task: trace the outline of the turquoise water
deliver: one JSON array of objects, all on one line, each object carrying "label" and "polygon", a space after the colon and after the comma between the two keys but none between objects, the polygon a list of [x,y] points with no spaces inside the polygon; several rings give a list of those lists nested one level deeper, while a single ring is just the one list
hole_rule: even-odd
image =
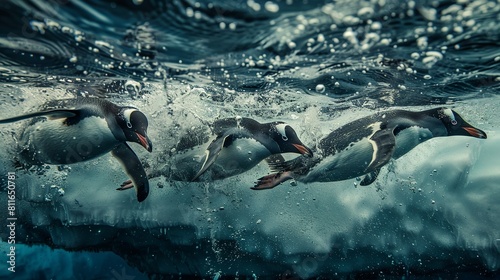
[{"label": "turquoise water", "polygon": [[[14,273],[13,273],[4,268],[0,274],[3,279],[120,279],[128,277],[134,279],[148,279],[135,268],[128,266],[124,260],[115,254],[110,252],[77,252],[67,251],[60,249],[51,249],[50,247],[37,245],[29,246],[22,244],[17,244],[16,250],[18,262]],[[2,255],[9,253],[3,245],[2,247]]]}]

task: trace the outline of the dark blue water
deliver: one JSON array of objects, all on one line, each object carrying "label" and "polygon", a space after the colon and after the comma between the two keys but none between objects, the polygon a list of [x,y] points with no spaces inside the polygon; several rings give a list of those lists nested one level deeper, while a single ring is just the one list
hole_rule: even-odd
[{"label": "dark blue water", "polygon": [[[187,106],[162,108],[159,103],[173,104],[187,92],[199,94],[202,101],[190,111],[199,113],[207,108],[237,113],[246,112],[261,118],[308,115],[315,107],[322,119],[338,117],[352,109],[386,109],[397,106],[411,107],[444,104],[458,104],[490,130],[496,130],[495,122],[480,111],[486,106],[491,113],[498,109],[500,88],[500,2],[486,0],[442,1],[324,1],[302,0],[271,1],[251,0],[247,1],[135,0],[122,1],[40,0],[25,1],[5,0],[0,3],[0,99],[7,108],[24,108],[26,100],[44,101],[52,98],[84,96],[100,97],[123,103],[144,100],[143,110],[153,116],[164,109],[173,117],[182,119],[180,112]],[[159,271],[155,254],[128,252],[111,241],[107,247],[84,242],[74,248],[64,243],[56,244],[55,237],[30,234],[29,228],[21,238],[25,244],[46,244],[33,247],[19,245],[20,271],[13,277],[0,265],[0,275],[14,279],[69,279],[72,272],[76,279],[143,279],[152,274],[182,278],[194,275],[217,279],[226,274],[211,266],[220,256],[218,252],[199,253],[197,260],[184,267]],[[366,259],[367,255],[377,256],[386,264],[391,262],[393,256],[378,248],[363,247],[359,257],[334,246],[330,254],[343,252],[346,256],[335,260],[350,260],[350,265],[322,271],[315,267],[305,273],[290,268],[276,257],[276,270],[263,268],[274,264],[259,260],[260,255],[249,249],[239,248],[252,264],[249,276],[280,277],[381,277],[405,278],[413,273],[419,277],[498,277],[500,235],[495,235],[486,249],[489,261],[480,260],[470,263],[474,250],[462,244],[442,249],[451,255],[433,262],[433,258],[403,262],[399,258],[391,268]],[[176,252],[183,256],[182,247],[170,246],[172,259]],[[188,244],[205,249],[205,238]],[[464,251],[465,258],[452,258],[455,250]],[[245,257],[238,257],[235,266],[245,264]],[[236,246],[229,241],[219,241],[229,247]],[[78,251],[52,250],[45,246]],[[5,109],[0,118],[11,116]],[[452,259],[449,269],[444,260]],[[217,240],[217,231],[209,237]],[[164,258],[165,266],[173,265]],[[131,277],[123,278],[122,271]],[[189,267],[196,262],[200,267]],[[103,251],[92,253],[79,251]]]},{"label": "dark blue water", "polygon": [[[408,105],[443,101],[450,98],[471,98],[497,90],[498,57],[497,6],[495,2],[472,4],[454,4],[448,1],[399,3],[399,1],[384,1],[384,5],[359,2],[345,2],[311,1],[288,4],[279,2],[266,9],[265,2],[255,2],[260,8],[250,7],[246,2],[224,1],[145,1],[141,4],[135,4],[131,1],[61,1],[5,1],[2,5],[2,66],[9,66],[1,78],[4,83],[52,84],[47,79],[47,74],[62,78],[80,78],[86,81],[100,81],[109,85],[109,80],[132,79],[139,82],[163,80],[169,78],[203,83],[207,79],[225,88],[244,91],[263,91],[275,88],[293,88],[308,93],[314,92],[317,84],[321,83],[332,98],[371,98],[383,104],[390,91],[398,92],[401,85],[407,87],[404,95],[399,93],[392,103]],[[438,52],[443,55],[436,66],[433,58],[424,61],[427,51]],[[464,11],[472,14],[465,18],[461,15]],[[374,89],[366,88],[370,82]]]}]

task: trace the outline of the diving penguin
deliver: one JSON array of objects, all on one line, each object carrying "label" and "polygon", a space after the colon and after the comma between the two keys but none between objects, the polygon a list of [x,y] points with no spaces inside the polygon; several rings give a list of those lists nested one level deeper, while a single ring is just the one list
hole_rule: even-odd
[{"label": "diving penguin", "polygon": [[486,139],[487,136],[485,132],[472,126],[453,110],[446,108],[437,108],[419,112],[397,110],[382,112],[353,121],[335,130],[321,140],[315,157],[311,158],[300,157],[290,161],[269,165],[276,173],[261,177],[253,188],[257,190],[272,188],[287,180],[292,179],[306,183],[340,181],[366,175],[359,185],[368,185],[374,182],[382,166],[388,163],[391,158],[399,158],[421,143],[435,137],[460,135]]},{"label": "diving penguin", "polygon": [[298,153],[312,156],[311,150],[302,144],[293,128],[288,124],[281,122],[262,123],[250,118],[234,117],[221,119],[206,125],[192,126],[179,136],[178,143],[170,150],[170,154],[161,158],[167,159],[163,167],[157,168],[150,174],[150,178],[164,176],[167,180],[188,182],[195,181],[210,181],[223,179],[240,174],[251,169],[264,159],[268,162],[278,160],[285,161],[280,153]]},{"label": "diving penguin", "polygon": [[93,98],[76,98],[50,101],[43,105],[41,111],[1,120],[0,123],[9,123],[27,119],[31,119],[21,132],[19,139],[21,162],[28,165],[53,164],[70,164],[90,160],[111,151],[112,155],[122,164],[131,180],[124,182],[118,190],[122,190],[135,186],[138,202],[143,201],[149,194],[149,183],[144,169],[139,159],[126,142],[128,141],[138,143],[151,153],[153,145],[147,135],[148,121],[145,115],[135,107],[126,106],[122,107],[103,99]]},{"label": "diving penguin", "polygon": [[212,177],[219,178],[224,178],[236,175],[244,172],[252,168],[264,159],[268,159],[273,155],[278,155],[282,153],[299,153],[303,155],[312,156],[312,151],[303,144],[298,137],[294,129],[289,125],[283,122],[260,123],[250,118],[237,117],[218,120],[214,122],[213,127],[216,137],[207,148],[205,152],[205,158],[201,167],[192,180],[196,180],[210,168],[213,169]]}]

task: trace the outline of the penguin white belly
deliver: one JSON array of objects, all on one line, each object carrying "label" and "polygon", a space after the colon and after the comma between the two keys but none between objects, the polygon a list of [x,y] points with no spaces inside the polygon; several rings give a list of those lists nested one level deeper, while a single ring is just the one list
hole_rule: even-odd
[{"label": "penguin white belly", "polygon": [[372,159],[373,153],[373,147],[368,138],[364,138],[347,149],[346,149],[324,158],[316,165],[312,168],[306,176],[299,180],[306,183],[311,182],[326,182],[339,181],[354,178],[366,174],[365,171]]},{"label": "penguin white belly", "polygon": [[433,134],[429,129],[416,126],[414,126],[403,130],[403,131],[399,132],[395,139],[396,139],[395,150],[392,158],[397,159],[407,153],[421,143],[433,138]]},{"label": "penguin white belly", "polygon": [[55,164],[68,164],[88,160],[97,157],[110,151],[120,143],[114,136],[109,128],[105,119],[97,117],[87,117],[76,124],[70,125],[65,125],[63,119],[41,121],[34,123],[26,128],[21,137],[21,143],[25,160],[33,164],[40,164],[44,163]]},{"label": "penguin white belly", "polygon": [[239,174],[252,168],[264,159],[271,155],[270,151],[263,145],[255,139],[245,138],[235,139],[229,146],[222,149],[218,157],[209,170],[212,174],[212,179],[220,179]]}]

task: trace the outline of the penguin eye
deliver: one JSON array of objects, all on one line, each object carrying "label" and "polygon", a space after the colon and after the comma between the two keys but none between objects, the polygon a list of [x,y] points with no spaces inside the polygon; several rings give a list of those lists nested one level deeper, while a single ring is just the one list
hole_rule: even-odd
[{"label": "penguin eye", "polygon": [[126,126],[127,124],[127,128],[130,128],[128,129],[132,128],[132,125],[130,121],[127,121]]},{"label": "penguin eye", "polygon": [[457,125],[457,121],[456,121],[454,112],[451,109],[447,108],[442,110],[442,113],[444,117],[448,117],[450,119],[450,123],[453,125]]},{"label": "penguin eye", "polygon": [[285,141],[288,141],[288,137],[286,135],[282,135],[282,139]]}]

